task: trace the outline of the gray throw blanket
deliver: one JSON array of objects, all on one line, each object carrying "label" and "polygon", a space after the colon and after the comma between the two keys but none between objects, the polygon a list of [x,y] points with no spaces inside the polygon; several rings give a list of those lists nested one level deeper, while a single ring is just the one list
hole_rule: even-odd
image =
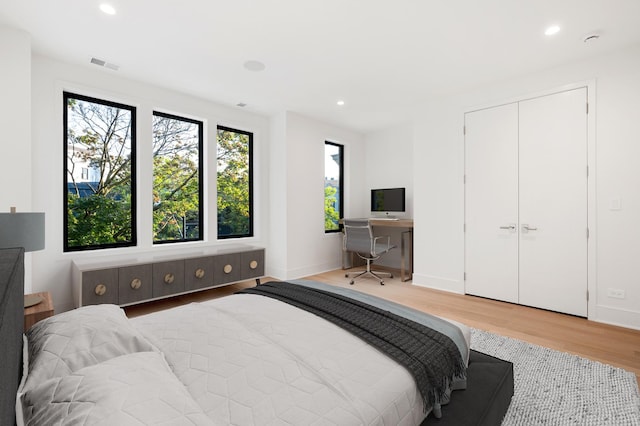
[{"label": "gray throw blanket", "polygon": [[407,369],[412,375],[423,398],[425,410],[441,400],[446,395],[448,388],[454,377],[465,377],[466,367],[456,344],[447,336],[430,328],[389,312],[350,298],[325,291],[283,282],[268,282],[255,287],[242,290],[237,293],[262,295],[282,301],[315,314],[345,329],[381,351]]}]

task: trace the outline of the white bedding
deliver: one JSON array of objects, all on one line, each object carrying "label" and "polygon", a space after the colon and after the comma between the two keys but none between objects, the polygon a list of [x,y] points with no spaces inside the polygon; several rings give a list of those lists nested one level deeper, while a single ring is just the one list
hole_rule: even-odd
[{"label": "white bedding", "polygon": [[71,374],[47,380],[25,392],[23,396],[23,403],[28,426],[68,424],[73,425],[83,425],[128,426],[188,424],[193,425],[212,425],[211,421],[179,382],[158,352],[138,352],[113,358],[98,364],[82,368]]},{"label": "white bedding", "polygon": [[[76,410],[73,418],[84,418],[83,424],[111,424],[104,417],[119,405],[130,406],[126,398],[115,398],[100,392],[133,395],[163,388],[174,378],[183,385],[182,391],[158,391],[164,404],[172,414],[163,417],[154,402],[144,400],[135,407],[136,416],[112,417],[131,421],[117,424],[162,424],[161,418],[168,424],[301,425],[418,425],[426,415],[420,394],[411,375],[400,365],[344,330],[312,314],[276,300],[257,295],[241,294],[201,303],[192,304],[128,320],[118,338],[126,340],[129,333],[136,345],[118,344],[105,345],[105,338],[93,337],[111,352],[105,361],[100,348],[87,348],[86,338],[80,344],[66,342],[67,347],[82,347],[82,362],[50,361],[49,356],[36,358],[29,372],[36,371],[39,379],[28,378],[22,399],[28,421],[61,415],[62,410]],[[159,381],[143,391],[146,381],[120,384],[117,373],[112,367],[132,357],[138,364],[129,361],[126,365],[143,365],[149,372],[137,375],[142,378],[157,375]],[[49,336],[35,344],[47,353],[62,344],[56,329],[41,330],[37,328],[55,327],[53,319],[36,324],[29,336]],[[85,314],[93,308],[104,311],[118,308],[87,307],[61,315]],[[59,397],[63,400],[91,401],[91,404],[59,404]],[[52,374],[42,370],[60,363],[66,366]],[[104,380],[111,385],[95,386]],[[463,332],[468,342],[469,332]]]}]

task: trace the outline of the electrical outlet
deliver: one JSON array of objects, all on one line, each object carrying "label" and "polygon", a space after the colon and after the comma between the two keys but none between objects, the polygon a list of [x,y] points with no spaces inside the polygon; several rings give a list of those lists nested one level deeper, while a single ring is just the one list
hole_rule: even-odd
[{"label": "electrical outlet", "polygon": [[625,290],[621,289],[608,288],[607,291],[607,296],[612,298],[625,299]]}]

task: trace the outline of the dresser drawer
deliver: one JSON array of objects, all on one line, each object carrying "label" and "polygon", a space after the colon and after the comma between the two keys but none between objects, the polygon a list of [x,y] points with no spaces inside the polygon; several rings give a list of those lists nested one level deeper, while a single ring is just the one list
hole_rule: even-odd
[{"label": "dresser drawer", "polygon": [[246,252],[241,253],[241,278],[242,280],[260,277],[264,275],[264,250],[256,250],[252,251]]},{"label": "dresser drawer", "polygon": [[119,295],[118,299],[120,304],[128,304],[152,298],[152,264],[145,264],[119,268]]},{"label": "dresser drawer", "polygon": [[239,253],[219,255],[214,257],[214,284],[217,285],[236,281],[240,280],[241,273],[240,269],[241,265],[241,257]]},{"label": "dresser drawer", "polygon": [[185,291],[195,290],[203,288],[214,286],[214,257],[202,257],[200,258],[186,259],[184,262]]},{"label": "dresser drawer", "polygon": [[161,297],[183,292],[185,291],[184,280],[184,260],[178,260],[172,261],[153,263],[153,288],[152,293],[153,297]]},{"label": "dresser drawer", "polygon": [[82,272],[82,304],[85,305],[109,303],[112,304],[118,304],[118,268],[107,269],[88,271]]}]

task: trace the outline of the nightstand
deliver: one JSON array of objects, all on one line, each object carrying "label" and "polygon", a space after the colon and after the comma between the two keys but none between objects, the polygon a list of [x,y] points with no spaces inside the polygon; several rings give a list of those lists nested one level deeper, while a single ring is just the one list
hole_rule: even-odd
[{"label": "nightstand", "polygon": [[43,299],[40,303],[24,309],[24,331],[26,332],[32,325],[41,320],[54,315],[54,311],[51,294],[48,292],[41,292],[33,294],[39,296]]}]

